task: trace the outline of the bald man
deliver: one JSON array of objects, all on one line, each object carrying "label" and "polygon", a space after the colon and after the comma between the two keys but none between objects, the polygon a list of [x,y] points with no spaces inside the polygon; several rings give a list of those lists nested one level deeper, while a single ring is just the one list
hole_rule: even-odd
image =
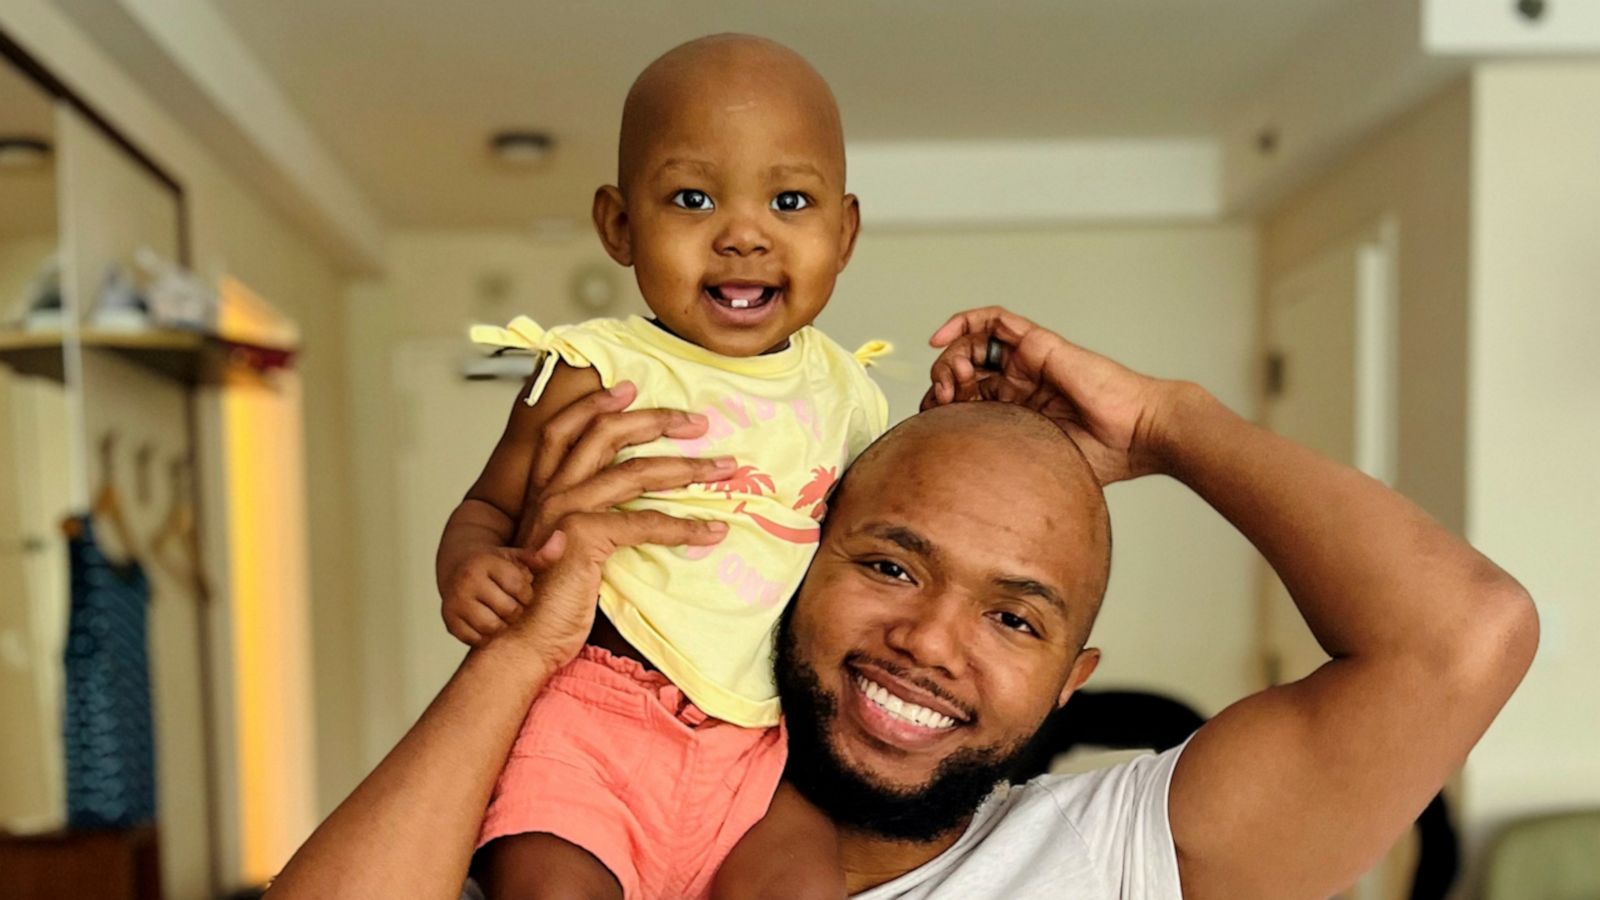
[{"label": "bald man", "polygon": [[[933,337],[941,354],[924,413],[891,431],[851,469],[833,500],[818,554],[782,628],[778,676],[791,729],[792,779],[837,824],[848,892],[866,900],[1000,900],[1004,898],[1322,898],[1345,888],[1379,859],[1461,762],[1528,669],[1538,638],[1532,602],[1512,578],[1380,483],[1239,419],[1197,386],[1142,377],[1012,313],[992,308],[958,315]],[[1283,580],[1331,660],[1307,678],[1250,696],[1222,711],[1181,748],[1087,775],[1043,777],[1019,789],[994,788],[1003,763],[1093,670],[1099,653],[1085,646],[1105,583],[1107,536],[1100,486],[1160,473],[1187,484],[1253,541]],[[702,523],[639,517],[598,507],[564,516],[540,551],[539,603],[501,638],[472,654],[406,738],[296,854],[271,896],[456,897],[494,777],[533,695],[588,636],[602,562],[615,546],[634,543],[703,544],[715,540]],[[628,398],[595,393],[563,412],[562,433],[616,443],[651,438],[684,424],[680,413],[623,411]],[[598,489],[705,476],[703,461],[656,459],[648,472],[596,464],[579,474]]]}]

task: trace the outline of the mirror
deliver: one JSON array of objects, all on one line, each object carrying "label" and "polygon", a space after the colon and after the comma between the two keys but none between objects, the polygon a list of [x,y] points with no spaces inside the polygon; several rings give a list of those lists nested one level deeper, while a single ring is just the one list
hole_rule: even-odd
[{"label": "mirror", "polygon": [[[0,598],[0,707],[7,711],[7,724],[0,731],[0,828],[25,833],[60,825],[65,804],[61,722],[63,671],[60,664],[67,622],[66,546],[57,525],[69,513],[67,396],[61,381],[0,366]],[[0,286],[0,314],[5,318],[0,340],[5,346],[24,347],[31,331],[60,331],[63,303],[59,263],[58,214],[59,158],[54,99],[7,61],[0,59]]]},{"label": "mirror", "polygon": [[[138,730],[152,728],[153,787],[128,780],[155,809],[166,896],[204,896],[211,877],[208,735],[200,576],[190,528],[195,520],[189,461],[193,458],[192,383],[173,376],[162,355],[181,359],[190,336],[161,325],[154,282],[180,260],[180,197],[77,109],[65,109],[60,117],[64,167],[63,217],[69,224],[72,253],[67,278],[77,320],[77,373],[82,422],[86,515],[74,520],[74,577],[104,585],[104,595],[73,587],[74,603],[108,600],[123,627],[146,629],[146,655],[108,654],[95,664],[116,666],[127,682],[114,701],[116,709],[138,712],[144,692],[150,713],[142,722],[136,714],[119,723],[130,735],[125,747],[131,758],[139,756]],[[76,805],[69,789],[69,823],[101,817],[95,797]],[[74,655],[68,652],[68,728],[88,724],[72,720]],[[84,626],[74,617],[69,640]]]},{"label": "mirror", "polygon": [[166,897],[214,894],[214,842],[203,600],[196,532],[192,363],[197,337],[175,328],[159,304],[185,259],[182,193],[175,181],[78,98],[30,61],[0,58],[0,419],[0,705],[8,720],[0,732],[0,833],[71,858],[88,829],[106,829],[158,874]]}]

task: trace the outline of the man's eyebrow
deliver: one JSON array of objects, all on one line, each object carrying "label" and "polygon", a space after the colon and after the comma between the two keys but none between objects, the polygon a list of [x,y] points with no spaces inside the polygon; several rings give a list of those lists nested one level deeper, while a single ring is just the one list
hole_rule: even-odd
[{"label": "man's eyebrow", "polygon": [[924,537],[907,527],[885,523],[869,522],[860,529],[870,535],[893,543],[914,554],[931,558],[936,554],[933,544]]},{"label": "man's eyebrow", "polygon": [[1036,596],[1057,609],[1064,617],[1069,614],[1068,607],[1060,593],[1043,583],[1034,579],[1018,576],[1002,576],[994,579],[994,584],[1001,589],[1016,593]]}]

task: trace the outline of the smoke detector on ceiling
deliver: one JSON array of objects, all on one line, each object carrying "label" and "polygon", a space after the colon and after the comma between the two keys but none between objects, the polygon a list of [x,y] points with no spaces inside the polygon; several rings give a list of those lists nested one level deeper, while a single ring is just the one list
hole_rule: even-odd
[{"label": "smoke detector on ceiling", "polygon": [[547,132],[524,130],[504,130],[493,135],[490,140],[491,153],[496,160],[504,165],[522,168],[538,165],[548,159],[554,149],[554,139]]}]

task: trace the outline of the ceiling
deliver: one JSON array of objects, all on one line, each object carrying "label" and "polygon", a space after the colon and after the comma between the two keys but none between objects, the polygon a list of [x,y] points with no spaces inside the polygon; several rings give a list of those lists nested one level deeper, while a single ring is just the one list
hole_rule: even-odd
[{"label": "ceiling", "polygon": [[[443,3],[432,0],[210,0],[390,223],[398,227],[528,227],[544,218],[584,218],[594,186],[611,178],[620,103],[635,73],[652,58],[682,40],[717,31],[746,31],[776,38],[805,54],[836,89],[851,141],[1201,136],[1214,133],[1226,111],[1287,61],[1347,0],[1022,0],[1001,6],[960,0],[819,2],[783,5],[619,0],[608,3],[507,0]],[[487,158],[487,134],[506,126],[548,129],[559,140],[556,156],[536,172],[506,170]]]}]

